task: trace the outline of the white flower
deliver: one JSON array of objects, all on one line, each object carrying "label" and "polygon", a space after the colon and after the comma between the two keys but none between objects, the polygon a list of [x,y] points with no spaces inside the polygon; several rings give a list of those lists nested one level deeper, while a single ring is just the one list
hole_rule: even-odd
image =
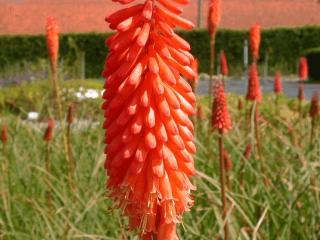
[{"label": "white flower", "polygon": [[85,93],[85,97],[87,98],[94,99],[99,98],[99,94],[97,90],[93,89],[88,89]]},{"label": "white flower", "polygon": [[83,94],[80,92],[76,92],[75,94],[76,98],[80,99],[78,100],[83,100],[85,98]]},{"label": "white flower", "polygon": [[28,115],[28,119],[31,120],[38,120],[39,116],[39,113],[37,112],[29,112]]}]

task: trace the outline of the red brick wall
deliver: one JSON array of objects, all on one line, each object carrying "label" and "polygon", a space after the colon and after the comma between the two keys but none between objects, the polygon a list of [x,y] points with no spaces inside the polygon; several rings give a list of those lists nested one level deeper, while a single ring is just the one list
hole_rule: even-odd
[{"label": "red brick wall", "polygon": [[[96,31],[101,32],[109,30],[104,22],[104,17],[122,6],[116,4],[109,0],[0,0],[0,34],[29,34],[42,33],[44,30],[45,20],[47,16],[51,15],[57,18],[62,32],[85,32]],[[316,24],[320,25],[320,4],[315,0],[222,0],[222,27],[226,28],[241,29],[247,28],[252,24],[256,22],[260,23],[263,27],[290,26],[314,25]],[[197,16],[197,0],[190,0],[190,5],[185,10],[184,16],[196,23]],[[206,25],[206,17],[208,0],[204,0],[203,13],[203,24]]]}]

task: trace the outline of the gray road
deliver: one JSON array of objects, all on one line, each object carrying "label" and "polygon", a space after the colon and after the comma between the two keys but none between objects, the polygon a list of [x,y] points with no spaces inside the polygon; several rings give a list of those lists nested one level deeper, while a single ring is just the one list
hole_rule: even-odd
[{"label": "gray road", "polygon": [[[247,85],[246,81],[242,80],[227,80],[226,83],[226,88],[228,92],[236,93],[240,95],[245,95],[247,91]],[[284,93],[288,96],[293,98],[297,97],[299,85],[299,83],[295,82],[284,82],[283,85],[284,89]],[[305,84],[305,95],[307,99],[311,99],[313,92],[318,91],[320,94],[320,84],[311,84],[307,83],[309,84]],[[271,80],[261,80],[261,84],[263,92],[266,93],[273,92],[273,81]],[[208,81],[206,80],[201,80],[198,87],[197,92],[200,95],[207,95],[208,90]]]}]

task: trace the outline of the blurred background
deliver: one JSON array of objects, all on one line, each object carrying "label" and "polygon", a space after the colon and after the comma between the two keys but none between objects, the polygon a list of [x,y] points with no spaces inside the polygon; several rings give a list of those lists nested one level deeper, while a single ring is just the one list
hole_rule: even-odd
[{"label": "blurred background", "polygon": [[[63,79],[82,78],[99,78],[103,68],[103,64],[107,51],[104,42],[108,34],[109,29],[104,21],[105,16],[119,8],[113,1],[98,0],[0,0],[0,84],[6,84],[39,78],[47,78],[46,47],[44,37],[46,18],[50,15],[57,19],[62,34],[60,53],[60,73]],[[320,56],[319,52],[320,24],[320,3],[316,0],[224,0],[222,4],[222,22],[217,38],[217,56],[222,47],[226,53],[230,66],[230,75],[238,79],[245,74],[247,67],[246,55],[248,34],[247,30],[253,23],[258,23],[262,26],[263,32],[260,58],[259,63],[262,77],[273,76],[275,71],[279,70],[288,77],[297,73],[297,69],[299,57],[306,55],[310,66],[310,78],[315,81],[320,79],[319,67],[316,60]],[[209,35],[205,29],[207,24],[208,0],[192,0],[183,15],[194,22],[198,29],[191,32],[182,32],[183,36],[191,43],[193,53],[200,61],[200,72],[208,72],[209,66]]]}]

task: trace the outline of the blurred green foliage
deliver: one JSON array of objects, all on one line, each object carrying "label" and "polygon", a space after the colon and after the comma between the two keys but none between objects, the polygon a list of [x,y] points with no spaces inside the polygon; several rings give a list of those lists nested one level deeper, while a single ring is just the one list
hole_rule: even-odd
[{"label": "blurred green foliage", "polygon": [[[40,80],[29,83],[30,82],[24,82],[21,84],[3,88],[0,89],[0,111],[3,113],[19,115],[23,118],[27,117],[28,112],[34,111],[40,113],[40,118],[52,115],[52,111],[50,107],[53,103],[51,83],[49,80]],[[103,82],[98,80],[92,80],[88,79],[86,80],[70,80],[61,82],[61,93],[64,105],[64,109],[66,109],[70,103],[74,103],[79,106],[79,110],[84,109],[91,109],[91,111],[84,110],[81,114],[82,117],[90,116],[90,118],[100,114],[102,101],[101,97],[101,93],[103,85]],[[76,95],[84,96],[88,88],[97,91],[99,95],[97,99],[87,99],[84,101]]]},{"label": "blurred green foliage", "polygon": [[[300,56],[304,54],[307,49],[319,47],[320,31],[320,26],[309,26],[298,28],[281,28],[264,30],[262,34],[262,41],[260,57],[260,63],[264,63],[267,57],[268,60],[270,74],[279,69],[285,74],[292,73],[296,73],[298,60]],[[106,55],[108,50],[105,46],[105,39],[112,33],[87,33],[85,34],[67,34],[61,35],[60,50],[61,59],[65,67],[79,64],[79,58],[84,52],[86,78],[96,78],[101,76]],[[46,44],[44,36],[0,36],[0,71],[8,66],[19,63],[34,62],[47,58]],[[243,50],[244,40],[248,38],[248,31],[240,30],[230,30],[222,29],[218,31],[217,40],[216,53],[218,54],[222,48],[225,50],[230,66],[231,74],[242,74],[243,68]],[[200,70],[203,72],[208,72],[209,66],[209,35],[206,29],[202,29],[186,32],[181,30],[180,33],[192,46],[192,52],[201,62]]]}]

